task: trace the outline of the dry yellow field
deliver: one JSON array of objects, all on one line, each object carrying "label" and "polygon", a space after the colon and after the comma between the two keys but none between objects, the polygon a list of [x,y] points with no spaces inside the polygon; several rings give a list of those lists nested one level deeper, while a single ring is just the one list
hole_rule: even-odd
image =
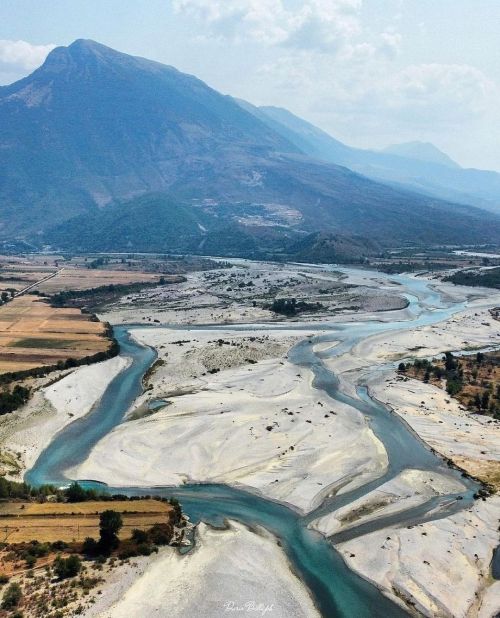
[{"label": "dry yellow field", "polygon": [[67,542],[81,541],[88,536],[99,537],[99,512],[110,509],[120,512],[124,521],[119,537],[128,539],[133,528],[147,529],[156,523],[165,523],[172,508],[168,503],[147,499],[134,501],[115,501],[111,502],[93,501],[81,503],[47,503],[43,504],[25,503],[9,503],[0,505],[0,542],[17,543],[35,539],[41,542],[53,542],[59,540]]},{"label": "dry yellow field", "polygon": [[41,516],[74,515],[94,515],[108,509],[112,509],[124,513],[168,513],[173,509],[168,503],[157,500],[149,499],[136,500],[91,501],[74,503],[67,502],[61,503],[48,502],[44,503],[22,502],[12,502],[0,503],[0,518],[9,515],[16,516]]},{"label": "dry yellow field", "polygon": [[110,344],[106,337],[104,324],[90,320],[88,315],[82,314],[79,309],[67,308],[53,308],[44,300],[36,296],[27,294],[16,298],[0,307],[0,373],[23,370],[46,365],[52,365],[70,358],[80,359],[107,350]]},{"label": "dry yellow field", "polygon": [[159,276],[155,274],[137,271],[88,269],[84,268],[65,267],[58,272],[55,276],[40,284],[36,289],[47,294],[52,294],[60,291],[73,290],[82,290],[96,288],[112,284],[115,285],[126,285],[134,283],[148,282],[158,282]]},{"label": "dry yellow field", "polygon": [[23,265],[17,266],[8,265],[7,267],[0,264],[0,291],[9,291],[13,289],[18,292],[53,274],[57,270],[53,267],[42,267],[30,268]]}]

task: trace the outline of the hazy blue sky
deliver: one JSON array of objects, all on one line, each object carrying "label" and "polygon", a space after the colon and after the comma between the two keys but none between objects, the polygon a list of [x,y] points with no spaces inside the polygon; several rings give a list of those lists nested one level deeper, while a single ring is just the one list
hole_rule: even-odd
[{"label": "hazy blue sky", "polygon": [[244,98],[256,104],[284,106],[352,145],[375,148],[407,140],[432,141],[463,165],[500,170],[500,0],[97,0],[0,0],[0,83],[7,84],[34,70],[53,46],[70,44],[75,38],[90,38],[120,50],[158,60],[194,74],[222,92]]}]

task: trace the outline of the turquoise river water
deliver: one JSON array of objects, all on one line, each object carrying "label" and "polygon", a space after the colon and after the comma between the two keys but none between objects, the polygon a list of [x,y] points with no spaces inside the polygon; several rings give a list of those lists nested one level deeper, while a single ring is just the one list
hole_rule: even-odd
[{"label": "turquoise river water", "polygon": [[[336,376],[326,368],[322,361],[328,354],[341,354],[371,335],[430,324],[443,320],[463,308],[462,304],[446,304],[426,281],[409,277],[380,275],[403,286],[409,300],[408,319],[393,321],[381,321],[376,317],[366,322],[295,325],[241,325],[202,327],[252,331],[258,328],[293,328],[304,330],[305,338],[290,351],[289,360],[295,364],[310,367],[314,375],[314,386],[325,391],[333,398],[351,405],[364,414],[374,432],[383,443],[388,453],[389,468],[382,477],[359,488],[341,495],[328,498],[314,512],[304,515],[289,507],[249,492],[223,485],[205,484],[186,485],[181,487],[121,488],[108,488],[110,492],[134,494],[154,494],[177,497],[193,523],[201,520],[221,527],[226,519],[234,519],[250,526],[261,525],[278,537],[294,571],[309,589],[321,615],[330,618],[396,618],[408,614],[386,597],[375,587],[350,570],[332,544],[393,524],[410,525],[455,512],[469,505],[478,486],[474,481],[461,477],[458,471],[451,469],[420,440],[397,415],[371,398],[363,383],[358,386],[358,396],[354,398],[342,392]],[[123,420],[124,414],[142,391],[142,377],[155,358],[154,350],[138,344],[129,337],[130,325],[114,327],[114,333],[121,347],[121,354],[132,358],[132,363],[111,382],[100,401],[88,415],[72,423],[54,437],[24,479],[31,484],[68,484],[66,470],[85,460],[93,446]],[[351,502],[394,476],[406,468],[434,470],[460,478],[467,488],[461,494],[435,498],[416,508],[353,528],[338,535],[330,541],[307,527],[311,520]],[[318,341],[340,341],[330,352],[315,353],[313,347]],[[316,330],[323,333],[306,337]]]}]

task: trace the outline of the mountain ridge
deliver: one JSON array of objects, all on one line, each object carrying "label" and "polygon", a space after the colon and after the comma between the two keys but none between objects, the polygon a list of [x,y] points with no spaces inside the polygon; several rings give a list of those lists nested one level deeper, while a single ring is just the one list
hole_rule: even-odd
[{"label": "mountain ridge", "polygon": [[[234,246],[224,228],[258,248],[279,245],[280,238],[291,240],[317,231],[377,238],[377,242],[472,242],[495,237],[500,230],[500,220],[473,208],[467,208],[373,181],[347,168],[310,156],[298,145],[229,96],[221,94],[197,78],[156,62],[123,54],[93,41],[79,40],[67,47],[55,48],[42,66],[29,76],[0,90],[0,235],[20,237],[57,247],[57,242],[78,243],[86,224],[95,230],[93,241],[110,239],[119,244],[109,212],[113,212],[117,225],[129,213],[138,226],[147,214],[147,199],[161,226],[171,218],[183,225],[187,222],[195,240],[217,249],[214,238]],[[208,229],[206,238],[192,227],[196,222]],[[157,202],[158,193],[168,196],[167,201]],[[147,236],[142,236],[142,247],[147,246]]]},{"label": "mountain ridge", "polygon": [[462,168],[461,166],[445,153],[438,148],[433,144],[429,142],[415,141],[411,141],[388,146],[380,151],[390,154],[394,154],[408,158],[436,164],[456,169]]},{"label": "mountain ridge", "polygon": [[442,153],[453,165],[408,157],[408,149],[403,147],[407,154],[403,156],[399,147],[399,153],[384,151],[366,150],[349,146],[331,136],[326,132],[283,108],[263,106],[258,108],[246,103],[241,103],[247,110],[256,115],[276,131],[302,149],[306,154],[334,164],[346,166],[350,169],[370,178],[387,184],[464,205],[473,205],[500,214],[500,173],[492,171],[460,167],[446,155]]}]

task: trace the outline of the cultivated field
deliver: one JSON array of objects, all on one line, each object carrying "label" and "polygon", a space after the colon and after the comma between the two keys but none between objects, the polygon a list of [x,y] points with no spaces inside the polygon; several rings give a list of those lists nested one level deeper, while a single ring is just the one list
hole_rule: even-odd
[{"label": "cultivated field", "polygon": [[110,344],[105,335],[105,325],[91,320],[89,315],[82,314],[79,309],[65,308],[52,308],[46,300],[28,294],[16,298],[0,307],[0,373],[24,370],[46,365],[52,365],[70,358],[80,359],[107,350]]},{"label": "cultivated field", "polygon": [[18,293],[31,285],[35,289],[47,294],[53,294],[61,291],[72,290],[85,290],[110,285],[127,285],[144,282],[149,283],[158,281],[159,277],[157,266],[153,271],[148,262],[141,261],[137,263],[131,260],[124,262],[118,258],[112,261],[107,258],[96,262],[92,258],[80,257],[65,259],[60,256],[36,255],[31,255],[26,257],[0,256],[0,292],[13,290]]},{"label": "cultivated field", "polygon": [[87,537],[99,538],[99,514],[105,510],[110,509],[122,513],[123,525],[119,535],[121,539],[129,538],[133,528],[146,529],[157,523],[165,523],[172,508],[168,503],[150,499],[129,501],[93,501],[78,503],[10,503],[0,504],[0,542],[14,543],[25,542],[35,539],[41,542],[54,542],[58,540],[67,542],[82,541]]},{"label": "cultivated field", "polygon": [[83,290],[96,288],[109,285],[129,285],[135,283],[146,283],[157,282],[160,278],[155,274],[137,271],[117,270],[102,270],[70,267],[62,269],[53,277],[36,286],[36,289],[47,294],[53,294],[57,292],[71,290]]}]

